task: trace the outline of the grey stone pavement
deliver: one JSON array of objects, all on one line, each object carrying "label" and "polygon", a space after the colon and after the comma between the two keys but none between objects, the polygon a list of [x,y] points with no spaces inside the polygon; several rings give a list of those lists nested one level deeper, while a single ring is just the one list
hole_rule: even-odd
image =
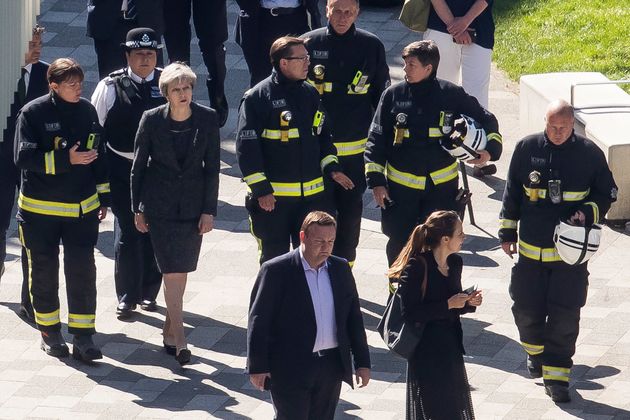
[{"label": "grey stone pavement", "polygon": [[[77,419],[178,418],[265,419],[273,417],[268,395],[252,388],[244,374],[247,306],[250,288],[257,271],[256,241],[249,235],[246,211],[243,207],[245,191],[234,157],[234,133],[237,105],[248,81],[246,65],[232,36],[227,45],[229,73],[227,87],[232,113],[222,134],[222,167],[219,214],[214,231],[204,237],[198,271],[191,273],[184,301],[187,335],[193,355],[193,363],[184,369],[162,351],[161,325],[164,317],[164,304],[160,295],[158,313],[137,312],[130,321],[119,321],[115,314],[116,301],[113,283],[113,220],[111,216],[102,224],[97,256],[98,282],[97,341],[103,347],[104,359],[95,366],[85,366],[70,358],[59,360],[46,356],[39,348],[39,333],[15,314],[18,307],[21,273],[17,235],[12,223],[7,270],[0,287],[0,418],[60,418]],[[518,131],[518,86],[493,69],[489,107],[499,118],[506,148],[497,175],[484,182],[471,180],[478,227],[466,225],[464,286],[478,284],[484,291],[484,304],[477,313],[464,319],[466,358],[477,419],[630,419],[630,237],[606,228],[601,249],[590,264],[591,276],[588,302],[583,313],[571,384],[572,403],[557,406],[545,396],[540,380],[528,379],[511,313],[507,287],[512,261],[500,251],[496,237],[498,212],[507,165],[515,142],[524,134]],[[371,196],[367,194],[360,246],[354,272],[357,280],[373,362],[372,380],[367,388],[352,390],[344,384],[337,417],[383,420],[404,418],[405,386],[405,363],[387,353],[375,329],[386,298],[384,237],[380,232],[379,215]],[[75,56],[88,72],[84,96],[90,95],[97,81],[96,62],[91,41],[85,37],[85,0],[43,0],[41,22],[46,27],[44,57],[47,61],[62,56]],[[400,52],[403,46],[419,37],[405,30],[396,20],[398,10],[364,8],[358,25],[378,34],[385,44],[393,78],[398,81],[402,75]],[[206,72],[195,44],[191,60],[198,74]],[[234,1],[229,1],[229,22],[232,30],[237,11]],[[62,321],[67,313],[63,280],[61,285]],[[207,95],[200,86],[194,93],[203,102]]]}]

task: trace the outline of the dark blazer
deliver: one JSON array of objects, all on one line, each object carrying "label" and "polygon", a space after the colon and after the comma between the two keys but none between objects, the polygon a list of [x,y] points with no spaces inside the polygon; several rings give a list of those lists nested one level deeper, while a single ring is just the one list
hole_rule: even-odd
[{"label": "dark blazer", "polygon": [[[248,342],[247,369],[249,374],[270,372],[274,383],[301,382],[301,375],[311,373],[313,366],[313,358],[312,354],[316,336],[316,323],[313,305],[298,249],[263,263],[261,267],[251,294],[248,327]],[[347,261],[332,255],[328,260],[328,268],[334,300],[338,343],[343,369],[343,380],[353,387],[352,376],[351,352],[354,359],[354,367],[370,368],[370,358],[355,281]]]},{"label": "dark blazer", "polygon": [[[117,35],[114,29],[121,18],[121,12],[122,0],[88,0],[87,7],[88,11],[87,24],[87,36],[96,39],[105,40]],[[164,31],[163,8],[163,0],[135,0],[137,11],[137,16],[136,27],[147,27],[153,29],[160,37]]]},{"label": "dark blazer", "polygon": [[219,124],[215,111],[202,105],[191,103],[193,128],[197,131],[182,168],[176,159],[169,130],[169,103],[144,112],[140,121],[134,148],[134,159],[131,171],[131,189],[133,212],[145,212],[150,217],[174,219],[190,219],[197,218],[203,213],[216,215],[218,195],[220,160]]},{"label": "dark blazer", "polygon": [[[14,139],[17,117],[22,106],[34,99],[47,94],[49,90],[47,79],[47,72],[49,67],[48,63],[41,61],[32,64],[26,95],[24,102],[20,104],[17,92],[17,88],[14,95],[14,99],[10,107],[10,114],[7,118],[7,123],[6,127],[3,131],[3,141],[0,148],[0,155],[4,158],[2,162],[3,169],[9,169],[9,165],[14,168],[13,160],[14,150]],[[4,165],[5,161],[10,163],[8,166]]]}]

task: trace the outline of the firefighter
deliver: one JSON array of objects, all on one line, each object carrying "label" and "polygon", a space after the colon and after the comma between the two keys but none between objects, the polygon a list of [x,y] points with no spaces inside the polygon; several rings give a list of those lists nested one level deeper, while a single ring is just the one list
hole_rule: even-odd
[{"label": "firefighter", "polygon": [[375,201],[382,210],[382,229],[388,240],[386,251],[389,265],[393,263],[415,226],[423,222],[430,213],[438,209],[459,210],[458,199],[458,164],[454,157],[441,147],[440,140],[452,132],[452,120],[463,114],[472,118],[485,129],[487,140],[486,150],[479,150],[480,157],[468,162],[481,163],[499,159],[502,149],[502,140],[496,118],[460,87],[435,77],[440,58],[438,49],[433,41],[418,41],[407,45],[403,50],[405,80],[389,87],[382,96],[370,128],[365,156],[365,168],[368,187],[372,189]]},{"label": "firefighter", "polygon": [[68,301],[68,330],[73,336],[73,357],[87,362],[102,358],[101,352],[91,339],[95,329],[96,289],[96,269],[94,257],[94,247],[97,242],[99,223],[106,216],[109,203],[109,186],[97,113],[91,103],[80,96],[84,74],[78,63],[71,58],[59,58],[50,65],[47,76],[51,93],[34,100],[25,105],[17,121],[15,143],[15,162],[22,175],[20,193],[18,199],[18,218],[20,237],[28,258],[30,291],[36,324],[42,335],[41,348],[50,356],[63,357],[70,353],[61,333],[59,294],[59,243],[64,242],[64,268]]},{"label": "firefighter", "polygon": [[516,145],[510,165],[502,205],[499,235],[503,251],[511,257],[518,251],[519,259],[513,268],[509,290],[513,303],[512,310],[522,345],[527,354],[527,367],[531,376],[535,378],[543,377],[546,393],[556,402],[566,402],[570,400],[568,388],[572,359],[579,330],[580,308],[586,303],[588,280],[587,263],[572,265],[563,262],[554,245],[554,230],[559,221],[566,221],[573,225],[590,226],[601,221],[617,196],[617,188],[602,151],[591,141],[574,133],[574,110],[567,102],[559,100],[551,103],[546,111],[545,132],[526,137]]},{"label": "firefighter", "polygon": [[381,41],[373,34],[355,27],[354,23],[359,13],[359,0],[328,0],[326,7],[326,14],[329,21],[328,27],[314,30],[303,35],[311,59],[308,82],[315,86],[322,97],[322,103],[326,112],[338,158],[344,172],[356,186],[349,191],[337,184],[331,185],[327,193],[331,194],[337,213],[337,239],[334,246],[333,254],[347,259],[352,266],[356,257],[356,248],[359,242],[363,204],[362,198],[366,187],[363,158],[369,125],[381,95],[390,82],[384,47]]},{"label": "firefighter", "polygon": [[149,28],[137,28],[129,31],[123,46],[127,60],[127,66],[111,74],[98,84],[92,96],[92,103],[97,111],[100,123],[104,128],[107,141],[106,152],[110,175],[112,210],[115,216],[114,233],[115,268],[114,277],[118,302],[116,312],[120,318],[128,318],[138,303],[143,310],[156,311],[156,297],[159,291],[162,277],[156,263],[149,233],[143,234],[136,229],[131,204],[130,175],[134,154],[134,141],[140,119],[144,111],[164,104],[166,100],[160,92],[158,85],[161,69],[156,68],[157,52],[162,47],[155,32]]},{"label": "firefighter", "polygon": [[236,146],[238,163],[249,190],[246,200],[246,207],[250,215],[252,232],[259,242],[260,263],[287,252],[291,243],[295,249],[299,244],[299,232],[302,220],[311,210],[327,210],[330,205],[326,203],[324,191],[324,176],[328,176],[347,189],[355,187],[350,179],[341,172],[337,157],[325,124],[325,117],[320,107],[320,98],[316,89],[305,81],[308,72],[309,56],[302,39],[291,37],[281,37],[274,42],[270,51],[270,58],[274,68],[270,76],[245,93],[240,107]]}]

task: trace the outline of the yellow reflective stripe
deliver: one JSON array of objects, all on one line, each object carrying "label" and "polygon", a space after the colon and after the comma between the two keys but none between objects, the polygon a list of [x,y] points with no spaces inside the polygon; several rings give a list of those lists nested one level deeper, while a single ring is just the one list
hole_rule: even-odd
[{"label": "yellow reflective stripe", "polygon": [[95,314],[78,314],[68,313],[68,326],[70,327],[87,329],[91,329],[95,327]]},{"label": "yellow reflective stripe", "polygon": [[55,325],[60,323],[59,313],[59,309],[52,312],[44,313],[38,312],[34,310],[34,313],[37,324],[44,326],[50,326]]},{"label": "yellow reflective stripe", "polygon": [[355,261],[348,261],[348,264],[350,267],[352,269],[355,263]]},{"label": "yellow reflective stripe", "polygon": [[521,342],[521,345],[524,349],[529,355],[538,355],[543,353],[544,351],[544,346],[542,345],[537,345],[524,342]]},{"label": "yellow reflective stripe", "polygon": [[325,82],[324,85],[324,91],[327,92],[332,92],[333,88],[333,83],[331,82]]},{"label": "yellow reflective stripe", "polygon": [[311,79],[307,79],[307,82],[313,86],[317,88],[319,87],[317,86],[323,86],[323,91],[328,93],[332,92],[333,88],[333,83],[331,82],[324,82],[314,81]]},{"label": "yellow reflective stripe", "polygon": [[370,84],[366,84],[366,85],[362,87],[358,87],[358,86],[353,88],[350,84],[348,87],[348,92],[346,92],[350,95],[354,95],[358,94],[360,95],[367,94],[370,86]]},{"label": "yellow reflective stripe", "polygon": [[593,223],[598,223],[599,221],[599,210],[598,205],[594,202],[586,202],[583,204],[591,206],[593,210]]},{"label": "yellow reflective stripe", "polygon": [[387,178],[391,181],[407,187],[420,190],[424,190],[426,186],[426,177],[422,176],[418,176],[410,173],[400,171],[396,169],[388,163],[386,173]]},{"label": "yellow reflective stripe", "polygon": [[326,155],[320,162],[320,166],[322,170],[323,171],[325,167],[329,164],[334,162],[338,163],[339,161],[336,155]]},{"label": "yellow reflective stripe", "polygon": [[320,177],[313,180],[304,183],[303,186],[304,196],[311,196],[324,191],[324,184],[323,177]]},{"label": "yellow reflective stripe", "polygon": [[517,222],[516,220],[506,219],[500,219],[500,228],[503,229],[516,229],[517,227]]},{"label": "yellow reflective stripe", "polygon": [[498,133],[490,133],[486,135],[487,141],[496,141],[502,144],[502,136]]},{"label": "yellow reflective stripe", "polygon": [[81,201],[80,205],[82,209],[84,214],[86,214],[100,207],[100,202],[98,196],[99,195],[95,193],[95,194],[82,201]]},{"label": "yellow reflective stripe", "polygon": [[272,187],[274,191],[274,196],[288,196],[299,197],[301,194],[301,187],[300,183],[289,183],[271,182]]},{"label": "yellow reflective stripe", "polygon": [[79,204],[73,204],[40,200],[30,198],[25,196],[20,192],[18,199],[18,206],[22,209],[33,213],[66,217],[79,217],[80,213],[80,208]]},{"label": "yellow reflective stripe", "polygon": [[316,128],[320,126],[322,123],[323,113],[320,111],[316,111],[316,114],[315,112],[313,122],[312,126]]},{"label": "yellow reflective stripe", "polygon": [[590,188],[585,191],[564,191],[563,194],[563,200],[566,201],[579,201],[584,199],[588,196],[590,192]]},{"label": "yellow reflective stripe", "polygon": [[48,152],[44,154],[45,168],[45,173],[48,175],[55,175],[55,159],[54,150]]},{"label": "yellow reflective stripe", "polygon": [[568,382],[569,380],[570,369],[568,368],[557,367],[542,365],[543,375],[543,379],[548,380],[552,380]]},{"label": "yellow reflective stripe", "polygon": [[406,138],[410,138],[410,133],[408,129],[404,129],[403,132],[403,137]]},{"label": "yellow reflective stripe", "polygon": [[[264,129],[261,135],[262,139],[263,138],[274,140],[280,140],[281,138],[281,130],[273,129]],[[299,138],[299,129],[297,128],[292,128],[288,130],[288,134],[289,138]]]},{"label": "yellow reflective stripe", "polygon": [[458,169],[457,162],[454,163],[445,168],[430,173],[430,176],[436,186],[437,185],[450,181],[458,177]]},{"label": "yellow reflective stripe", "polygon": [[442,131],[437,127],[430,127],[429,130],[429,137],[442,137],[443,135]]},{"label": "yellow reflective stripe", "polygon": [[244,177],[243,179],[246,183],[248,185],[252,185],[263,181],[267,179],[264,173],[260,172],[257,172]]},{"label": "yellow reflective stripe", "polygon": [[97,193],[102,194],[111,192],[110,191],[110,183],[104,183],[100,184],[97,184],[96,187]]},{"label": "yellow reflective stripe", "polygon": [[385,174],[386,171],[384,166],[381,165],[377,163],[371,162],[369,162],[365,164],[365,173],[367,174],[370,172],[375,172]]},{"label": "yellow reflective stripe", "polygon": [[537,261],[548,262],[552,262],[561,261],[561,258],[557,252],[556,248],[541,248],[527,243],[519,239],[519,253],[524,256],[528,258],[533,259]]},{"label": "yellow reflective stripe", "polygon": [[333,144],[337,150],[337,156],[346,156],[360,154],[364,152],[366,147],[367,139],[368,138],[364,138],[359,140],[350,142],[338,142]]},{"label": "yellow reflective stripe", "polygon": [[546,196],[547,190],[542,188],[529,188],[525,186],[523,186],[525,193],[528,197],[531,197],[537,195],[538,198],[540,198],[544,199]]}]

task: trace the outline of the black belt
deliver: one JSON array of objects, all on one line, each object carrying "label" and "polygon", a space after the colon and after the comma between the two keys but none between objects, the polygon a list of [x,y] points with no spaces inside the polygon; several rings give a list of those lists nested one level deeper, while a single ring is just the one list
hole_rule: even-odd
[{"label": "black belt", "polygon": [[270,15],[275,17],[283,15],[291,15],[297,12],[303,8],[299,6],[294,8],[288,7],[279,7],[273,8],[267,9],[269,8],[263,8],[263,10],[268,11]]},{"label": "black belt", "polygon": [[320,358],[332,355],[338,353],[338,348],[328,348],[330,349],[325,349],[317,351],[312,353],[313,357],[318,358]]}]

